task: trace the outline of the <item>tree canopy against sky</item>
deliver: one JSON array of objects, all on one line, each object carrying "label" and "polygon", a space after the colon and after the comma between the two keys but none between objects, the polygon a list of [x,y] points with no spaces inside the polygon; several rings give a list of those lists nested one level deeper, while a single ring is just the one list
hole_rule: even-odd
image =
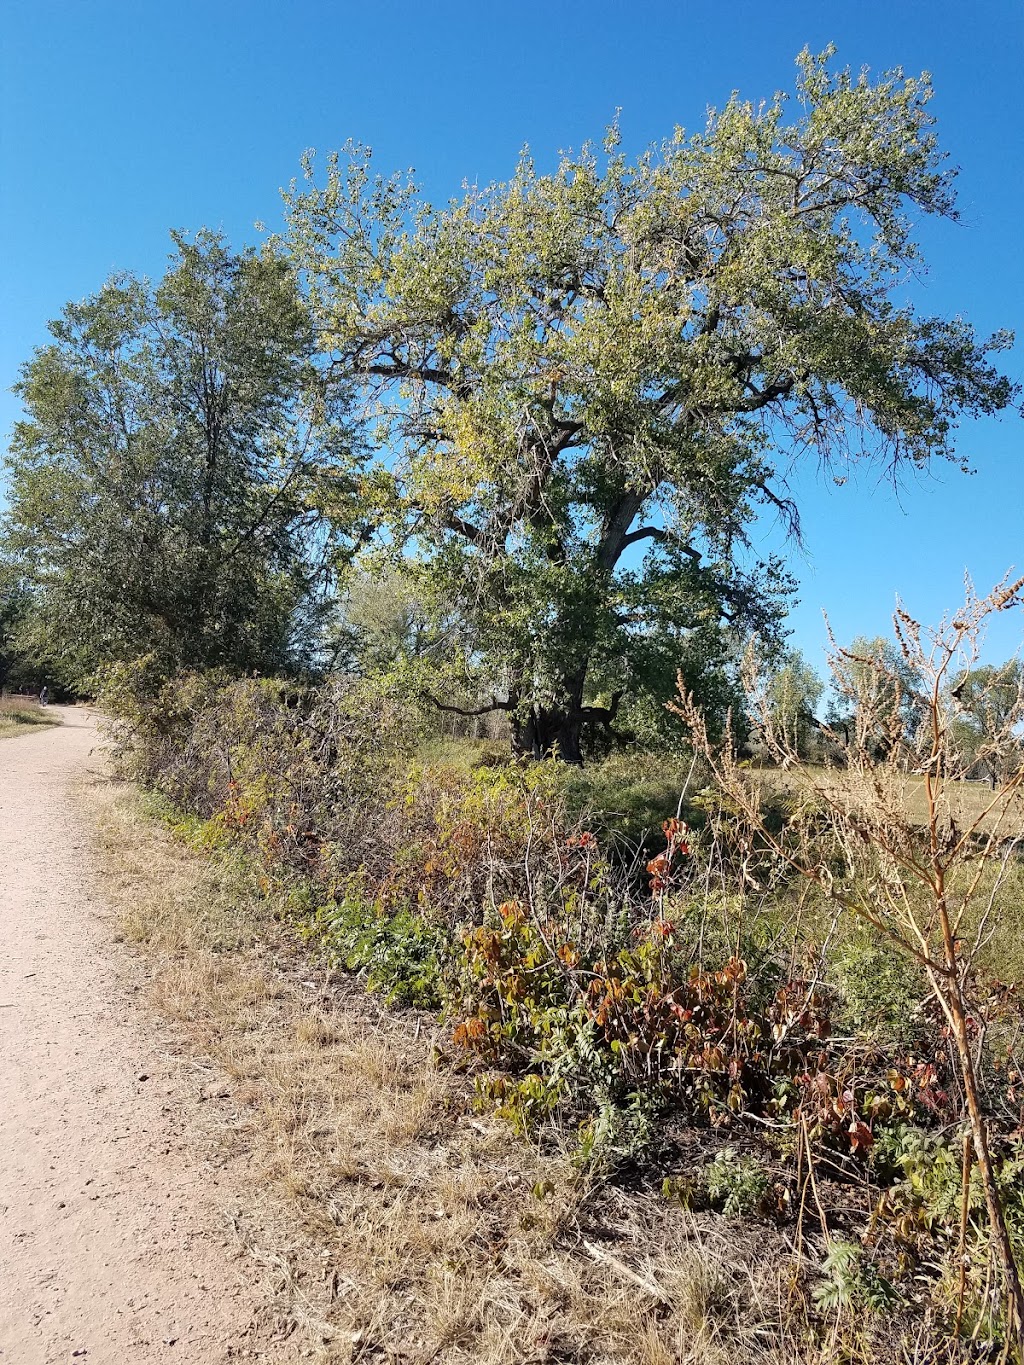
[{"label": "tree canopy against sky", "polygon": [[921,681],[896,641],[877,636],[872,638],[856,637],[847,648],[835,646],[832,661],[832,694],[828,710],[829,727],[848,745],[852,742],[862,750],[886,754],[913,735],[921,724],[923,702]]},{"label": "tree canopy against sky", "polygon": [[[1024,281],[1015,248],[1024,194],[1024,141],[1019,137],[1016,86],[1024,29],[1024,9],[1012,0],[986,0],[971,8],[934,0],[926,8],[867,0],[843,7],[809,3],[735,10],[651,0],[640,23],[610,0],[523,1],[513,9],[452,0],[436,10],[393,0],[387,25],[372,8],[326,7],[318,0],[249,7],[242,27],[230,7],[183,0],[172,9],[108,0],[86,7],[43,1],[8,8],[0,96],[0,162],[6,183],[19,185],[22,210],[5,215],[0,260],[0,426],[7,437],[21,406],[8,387],[65,302],[93,291],[115,269],[159,279],[165,268],[166,226],[220,225],[237,245],[255,240],[254,219],[277,227],[280,187],[294,172],[301,147],[334,148],[353,135],[372,145],[378,167],[411,167],[439,204],[463,185],[507,178],[524,143],[536,149],[540,168],[552,170],[556,149],[581,145],[621,109],[622,145],[632,156],[678,124],[700,129],[708,101],[722,103],[733,88],[756,95],[792,87],[793,54],[806,44],[816,51],[835,39],[842,60],[878,72],[896,66],[933,73],[941,141],[961,168],[956,183],[961,222],[933,218],[917,231],[929,268],[912,273],[913,296],[925,311],[950,317],[963,307],[981,332],[1017,325],[1024,314]],[[935,620],[958,595],[965,570],[978,582],[995,582],[1018,557],[1017,509],[1024,496],[1017,423],[982,418],[964,423],[957,446],[977,472],[967,481],[952,469],[908,478],[897,499],[869,465],[837,489],[812,459],[794,471],[792,487],[801,507],[805,547],[787,559],[802,588],[786,619],[795,643],[821,672],[827,648],[823,608],[841,639],[874,634],[889,617],[897,591],[916,613]],[[570,33],[576,72],[570,98],[553,98],[550,65],[537,60],[537,34]],[[303,50],[303,81],[280,81],[281,57],[300,31],[318,34]],[[1001,618],[989,636],[990,661],[1007,659],[1020,643],[1014,622]],[[784,549],[770,513],[754,531],[766,553]],[[1021,378],[1021,344],[1000,363]],[[74,232],[68,232],[68,204],[75,204]]]},{"label": "tree canopy against sky", "polygon": [[959,416],[999,412],[1015,394],[990,361],[1008,337],[980,341],[963,320],[920,317],[898,297],[917,256],[912,227],[921,215],[955,216],[952,173],[938,146],[927,109],[930,83],[895,72],[875,80],[830,69],[830,53],[800,56],[796,96],[754,105],[735,97],[696,135],[677,134],[632,162],[619,153],[613,128],[601,153],[565,154],[549,176],[524,156],[513,178],[435,210],[407,179],[373,176],[367,153],[355,146],[329,159],[323,187],[312,180],[288,194],[288,248],[306,283],[326,371],[359,386],[366,465],[360,508],[378,519],[379,546],[415,562],[434,601],[472,623],[461,665],[485,705],[508,709],[521,747],[578,758],[585,723],[612,719],[621,692],[661,686],[666,663],[690,650],[719,657],[730,632],[778,633],[789,585],[779,565],[746,555],[747,528],[766,503],[797,527],[783,481],[792,459],[871,460],[897,469],[956,457],[952,437]]},{"label": "tree canopy against sky", "polygon": [[322,483],[343,444],[314,382],[308,315],[288,265],[270,251],[233,254],[218,234],[203,231],[192,240],[177,234],[169,271],[155,288],[132,276],[114,278],[91,298],[69,305],[51,328],[53,340],[24,365],[19,390],[27,415],[16,427],[8,458],[12,494],[1,541],[8,597],[18,608],[12,634],[38,673],[74,687],[104,663],[154,651],[168,667],[222,665],[235,669],[287,670],[302,656],[304,619],[315,604],[321,522],[309,501],[312,483]]},{"label": "tree canopy against sky", "polygon": [[809,756],[820,726],[816,713],[824,688],[824,683],[798,650],[788,650],[780,659],[777,667],[767,680],[767,711],[774,731],[783,735],[793,752],[802,757]]}]

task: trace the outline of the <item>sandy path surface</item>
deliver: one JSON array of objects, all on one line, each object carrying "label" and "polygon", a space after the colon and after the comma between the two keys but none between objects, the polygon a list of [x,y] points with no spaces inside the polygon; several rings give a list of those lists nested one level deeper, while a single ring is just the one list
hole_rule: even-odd
[{"label": "sandy path surface", "polygon": [[89,836],[73,800],[73,785],[97,767],[95,727],[83,710],[61,708],[65,725],[0,742],[0,1362],[4,1365],[47,1365],[68,1360],[93,1365],[180,1361],[185,1365],[252,1359],[281,1362],[300,1358],[292,1343],[274,1342],[261,1301],[257,1271],[233,1248],[221,1211],[232,1202],[226,1176],[205,1160],[190,1128],[195,1096],[186,1092],[173,1059],[161,1050],[152,1018],[134,1002],[123,976],[124,952],[115,947],[112,914],[89,886]]}]

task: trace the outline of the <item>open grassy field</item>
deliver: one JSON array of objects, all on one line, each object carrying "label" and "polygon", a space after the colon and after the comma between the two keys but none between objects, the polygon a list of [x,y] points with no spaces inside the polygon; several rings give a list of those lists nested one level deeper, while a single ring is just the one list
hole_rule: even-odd
[{"label": "open grassy field", "polygon": [[13,696],[0,699],[0,739],[14,737],[30,733],[39,727],[60,724],[60,717],[50,709],[42,707],[34,698]]},{"label": "open grassy field", "polygon": [[[948,780],[942,784],[940,812],[952,818],[960,830],[980,821],[980,829],[985,832],[992,828],[997,814],[1005,808],[987,782]],[[793,798],[812,789],[851,788],[857,781],[864,785],[864,779],[841,768],[828,768],[806,763],[799,774],[778,768],[753,769],[751,773],[766,794],[775,791]],[[899,778],[898,787],[893,785],[893,777],[888,773],[881,780],[891,796],[897,797],[911,822],[924,826],[928,819],[928,804],[925,778],[919,774],[908,774]],[[1024,790],[1005,803],[1006,812],[1000,823],[999,833],[1009,839],[1024,834]]]}]

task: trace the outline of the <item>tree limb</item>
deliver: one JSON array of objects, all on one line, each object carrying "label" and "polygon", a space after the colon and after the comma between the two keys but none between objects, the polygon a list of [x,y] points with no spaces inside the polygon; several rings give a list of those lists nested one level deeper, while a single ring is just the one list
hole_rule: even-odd
[{"label": "tree limb", "polygon": [[652,539],[660,542],[670,539],[669,533],[662,528],[651,526],[642,526],[625,535],[622,541],[622,549],[646,539]]},{"label": "tree limb", "polygon": [[508,711],[514,709],[514,704],[512,700],[502,701],[492,696],[491,702],[476,708],[466,708],[443,702],[424,689],[420,695],[440,710],[468,717],[474,717],[500,710]]},{"label": "tree limb", "polygon": [[583,706],[576,709],[572,714],[572,719],[584,722],[598,721],[610,727],[618,712],[622,699],[625,694],[624,690],[618,690],[612,694],[611,704],[607,707],[599,706]]}]

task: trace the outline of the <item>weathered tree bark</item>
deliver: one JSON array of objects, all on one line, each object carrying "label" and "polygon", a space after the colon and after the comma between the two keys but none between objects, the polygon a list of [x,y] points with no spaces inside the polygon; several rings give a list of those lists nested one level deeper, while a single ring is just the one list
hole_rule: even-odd
[{"label": "weathered tree bark", "polygon": [[534,702],[524,720],[513,718],[512,727],[513,752],[519,756],[541,759],[554,756],[573,764],[581,765],[583,761],[582,748],[582,719],[577,719],[574,713],[558,707],[546,707]]},{"label": "weathered tree bark", "polygon": [[602,725],[610,732],[623,695],[621,691],[614,693],[609,707],[586,705],[582,701],[585,675],[581,674],[578,678],[566,681],[566,699],[564,703],[547,706],[535,702],[530,707],[524,720],[514,715],[512,721],[512,744],[515,755],[537,759],[556,757],[565,762],[580,766],[584,763],[583,740],[585,728],[592,725]]},{"label": "weathered tree bark", "polygon": [[473,708],[444,702],[427,691],[421,695],[439,710],[473,719],[500,710],[509,712],[514,756],[539,760],[554,757],[571,764],[583,765],[583,730],[590,725],[602,725],[610,733],[624,693],[614,692],[609,707],[586,705],[582,701],[585,673],[566,685],[566,702],[547,706],[533,701],[523,715],[519,708],[519,696],[513,692],[505,701],[496,697]]}]

